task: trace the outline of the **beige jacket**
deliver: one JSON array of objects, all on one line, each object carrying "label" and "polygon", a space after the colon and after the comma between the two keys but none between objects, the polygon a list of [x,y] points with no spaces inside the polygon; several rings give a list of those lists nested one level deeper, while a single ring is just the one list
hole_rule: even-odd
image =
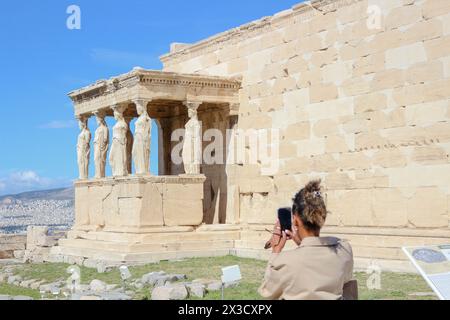
[{"label": "beige jacket", "polygon": [[313,237],[304,239],[299,247],[294,250],[272,255],[267,268],[264,281],[258,292],[265,298],[275,300],[337,300],[342,299],[344,284],[352,280],[353,274],[353,255],[351,247],[348,242],[332,237],[326,237],[318,238]]}]

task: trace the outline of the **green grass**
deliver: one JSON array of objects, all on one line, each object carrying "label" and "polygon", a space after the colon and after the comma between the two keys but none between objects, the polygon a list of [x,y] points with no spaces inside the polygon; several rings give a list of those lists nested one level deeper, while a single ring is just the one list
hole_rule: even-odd
[{"label": "green grass", "polygon": [[[222,267],[238,264],[241,269],[243,279],[238,287],[225,289],[225,298],[231,300],[260,300],[257,290],[262,281],[267,263],[263,261],[226,256],[227,257],[203,258],[188,259],[181,261],[163,262],[130,268],[132,275],[136,279],[147,273],[157,271],[164,271],[168,273],[183,274],[188,275],[188,281],[196,279],[220,279]],[[432,292],[425,282],[420,276],[411,274],[382,273],[381,280],[382,290],[368,290],[366,286],[367,277],[366,273],[356,273],[354,278],[358,279],[360,300],[367,300],[388,299],[392,300],[403,299],[435,299],[435,297],[412,297],[410,293],[423,292]],[[71,265],[63,264],[25,264],[17,267],[15,273],[25,279],[43,279],[48,283],[68,279],[67,268]],[[118,269],[102,274],[98,274],[95,269],[81,267],[81,280],[83,284],[87,284],[94,279],[98,279],[110,284],[122,284]],[[39,291],[2,285],[0,289],[0,294],[27,295],[36,298],[40,297]],[[136,293],[136,299],[150,299],[150,288],[144,288]],[[221,299],[221,292],[211,292],[205,298],[209,300]],[[18,289],[17,294],[13,291]]]},{"label": "green grass", "polygon": [[41,297],[40,292],[37,290],[28,289],[14,286],[6,284],[0,284],[0,295],[21,296],[26,296],[31,297],[36,300],[40,299]]}]

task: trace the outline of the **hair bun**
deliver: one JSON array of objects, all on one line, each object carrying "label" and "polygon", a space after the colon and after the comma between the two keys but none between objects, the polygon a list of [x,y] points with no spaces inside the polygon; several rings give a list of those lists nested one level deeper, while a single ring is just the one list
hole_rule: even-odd
[{"label": "hair bun", "polygon": [[315,229],[323,227],[327,216],[327,212],[325,203],[322,195],[321,180],[315,180],[308,183],[296,196],[294,200],[294,205],[295,211],[297,211],[306,225]]}]

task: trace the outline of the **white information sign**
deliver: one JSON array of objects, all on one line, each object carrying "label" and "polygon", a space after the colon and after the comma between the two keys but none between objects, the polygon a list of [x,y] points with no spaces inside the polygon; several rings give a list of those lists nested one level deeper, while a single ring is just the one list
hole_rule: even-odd
[{"label": "white information sign", "polygon": [[418,271],[441,300],[450,300],[450,245],[431,245],[433,246],[410,247],[404,247],[403,250]]}]

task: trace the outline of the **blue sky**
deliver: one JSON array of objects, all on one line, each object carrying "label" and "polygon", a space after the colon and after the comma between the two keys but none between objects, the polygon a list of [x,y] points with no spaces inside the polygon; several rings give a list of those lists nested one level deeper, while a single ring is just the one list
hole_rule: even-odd
[{"label": "blue sky", "polygon": [[[77,126],[74,120],[72,105],[66,93],[101,79],[127,72],[136,66],[152,69],[162,69],[159,56],[167,52],[171,42],[194,42],[242,24],[289,8],[302,0],[232,0],[222,1],[200,0],[183,1],[179,0],[159,1],[129,0],[125,1],[103,0],[52,0],[28,1],[2,1],[0,16],[0,49],[1,90],[0,108],[1,112],[0,139],[0,195],[33,190],[69,186],[77,176],[76,153]],[[66,27],[67,7],[74,4],[81,8],[81,30],[70,30]],[[157,173],[157,154],[153,151],[152,162],[152,172]],[[92,119],[89,126],[94,133],[95,125]],[[152,149],[157,147],[155,140]]]}]

